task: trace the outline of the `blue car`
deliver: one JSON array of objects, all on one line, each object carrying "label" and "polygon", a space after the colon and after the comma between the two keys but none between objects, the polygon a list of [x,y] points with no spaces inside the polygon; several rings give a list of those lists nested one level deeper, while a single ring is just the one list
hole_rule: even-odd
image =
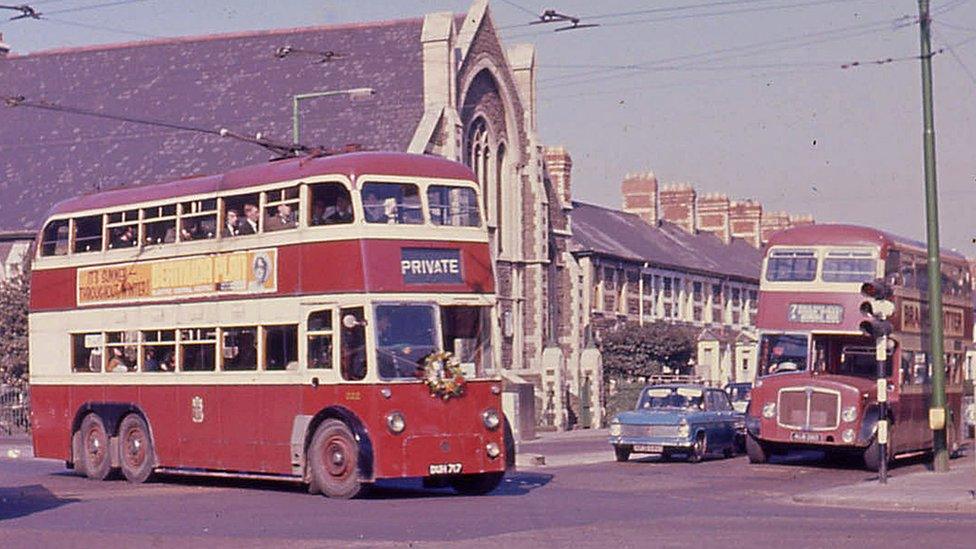
[{"label": "blue car", "polygon": [[684,454],[690,462],[699,462],[711,455],[734,456],[737,449],[737,426],[743,422],[742,414],[734,410],[726,391],[697,385],[673,384],[649,386],[643,389],[637,403],[636,410],[619,413],[611,421],[609,442],[614,448],[617,462],[627,461],[632,453],[649,454],[659,454],[666,460],[677,454]]}]

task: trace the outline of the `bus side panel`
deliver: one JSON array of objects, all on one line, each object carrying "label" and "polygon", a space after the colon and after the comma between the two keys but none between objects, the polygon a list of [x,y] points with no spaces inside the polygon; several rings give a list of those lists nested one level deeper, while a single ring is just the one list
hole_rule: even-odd
[{"label": "bus side panel", "polygon": [[76,268],[63,268],[50,270],[34,270],[31,274],[31,283],[30,308],[31,312],[50,309],[74,309],[77,303],[76,286]]},{"label": "bus side panel", "polygon": [[[290,439],[294,418],[301,413],[302,399],[302,385],[289,384],[291,385],[273,385],[255,388],[252,395],[252,409],[258,415],[253,422],[257,430],[250,443],[254,446],[253,452],[255,457],[254,464],[264,471],[279,474],[292,474]],[[234,423],[239,426],[239,422]]]},{"label": "bus side panel", "polygon": [[61,386],[33,385],[31,389],[31,407],[32,435],[35,457],[70,460],[70,450],[71,428],[74,412],[69,403],[69,389]]}]

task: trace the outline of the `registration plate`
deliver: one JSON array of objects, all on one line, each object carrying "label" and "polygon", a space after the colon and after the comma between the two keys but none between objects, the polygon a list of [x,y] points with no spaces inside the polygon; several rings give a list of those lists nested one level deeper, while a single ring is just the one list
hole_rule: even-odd
[{"label": "registration plate", "polygon": [[663,453],[663,445],[634,445],[633,452],[648,453]]},{"label": "registration plate", "polygon": [[817,433],[805,432],[792,432],[791,435],[791,439],[795,441],[806,442],[819,442],[821,439],[821,435]]},{"label": "registration plate", "polygon": [[439,464],[429,464],[429,474],[433,475],[460,474],[462,471],[462,463],[441,463]]}]

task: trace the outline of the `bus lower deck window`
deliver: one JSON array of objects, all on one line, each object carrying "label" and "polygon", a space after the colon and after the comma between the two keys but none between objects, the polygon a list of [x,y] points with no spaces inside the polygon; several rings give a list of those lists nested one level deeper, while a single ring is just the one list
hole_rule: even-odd
[{"label": "bus lower deck window", "polygon": [[284,325],[282,326],[269,326],[264,328],[265,370],[295,370],[298,366],[298,352],[297,325]]}]

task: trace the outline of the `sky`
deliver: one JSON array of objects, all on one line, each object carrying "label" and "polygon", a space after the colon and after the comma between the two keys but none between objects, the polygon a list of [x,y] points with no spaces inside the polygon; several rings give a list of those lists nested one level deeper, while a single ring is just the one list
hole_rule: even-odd
[{"label": "sky", "polygon": [[[818,222],[850,222],[874,226],[920,240],[925,238],[924,186],[919,35],[916,0],[546,0],[491,0],[491,13],[505,45],[530,42],[536,46],[539,136],[546,145],[566,145],[574,160],[573,193],[578,200],[619,208],[619,184],[627,173],[653,171],[662,183],[689,182],[701,192],[722,192],[734,199],[752,198],[762,202],[766,210],[813,215]],[[34,6],[46,19],[9,21],[0,14],[0,32],[16,53],[155,38],[414,17],[437,11],[466,12],[472,2],[457,0],[277,0],[273,2],[217,0],[16,0]],[[976,0],[933,0],[933,59],[941,244],[976,257],[976,17]],[[558,25],[527,25],[546,8],[601,26],[554,33]]]}]

